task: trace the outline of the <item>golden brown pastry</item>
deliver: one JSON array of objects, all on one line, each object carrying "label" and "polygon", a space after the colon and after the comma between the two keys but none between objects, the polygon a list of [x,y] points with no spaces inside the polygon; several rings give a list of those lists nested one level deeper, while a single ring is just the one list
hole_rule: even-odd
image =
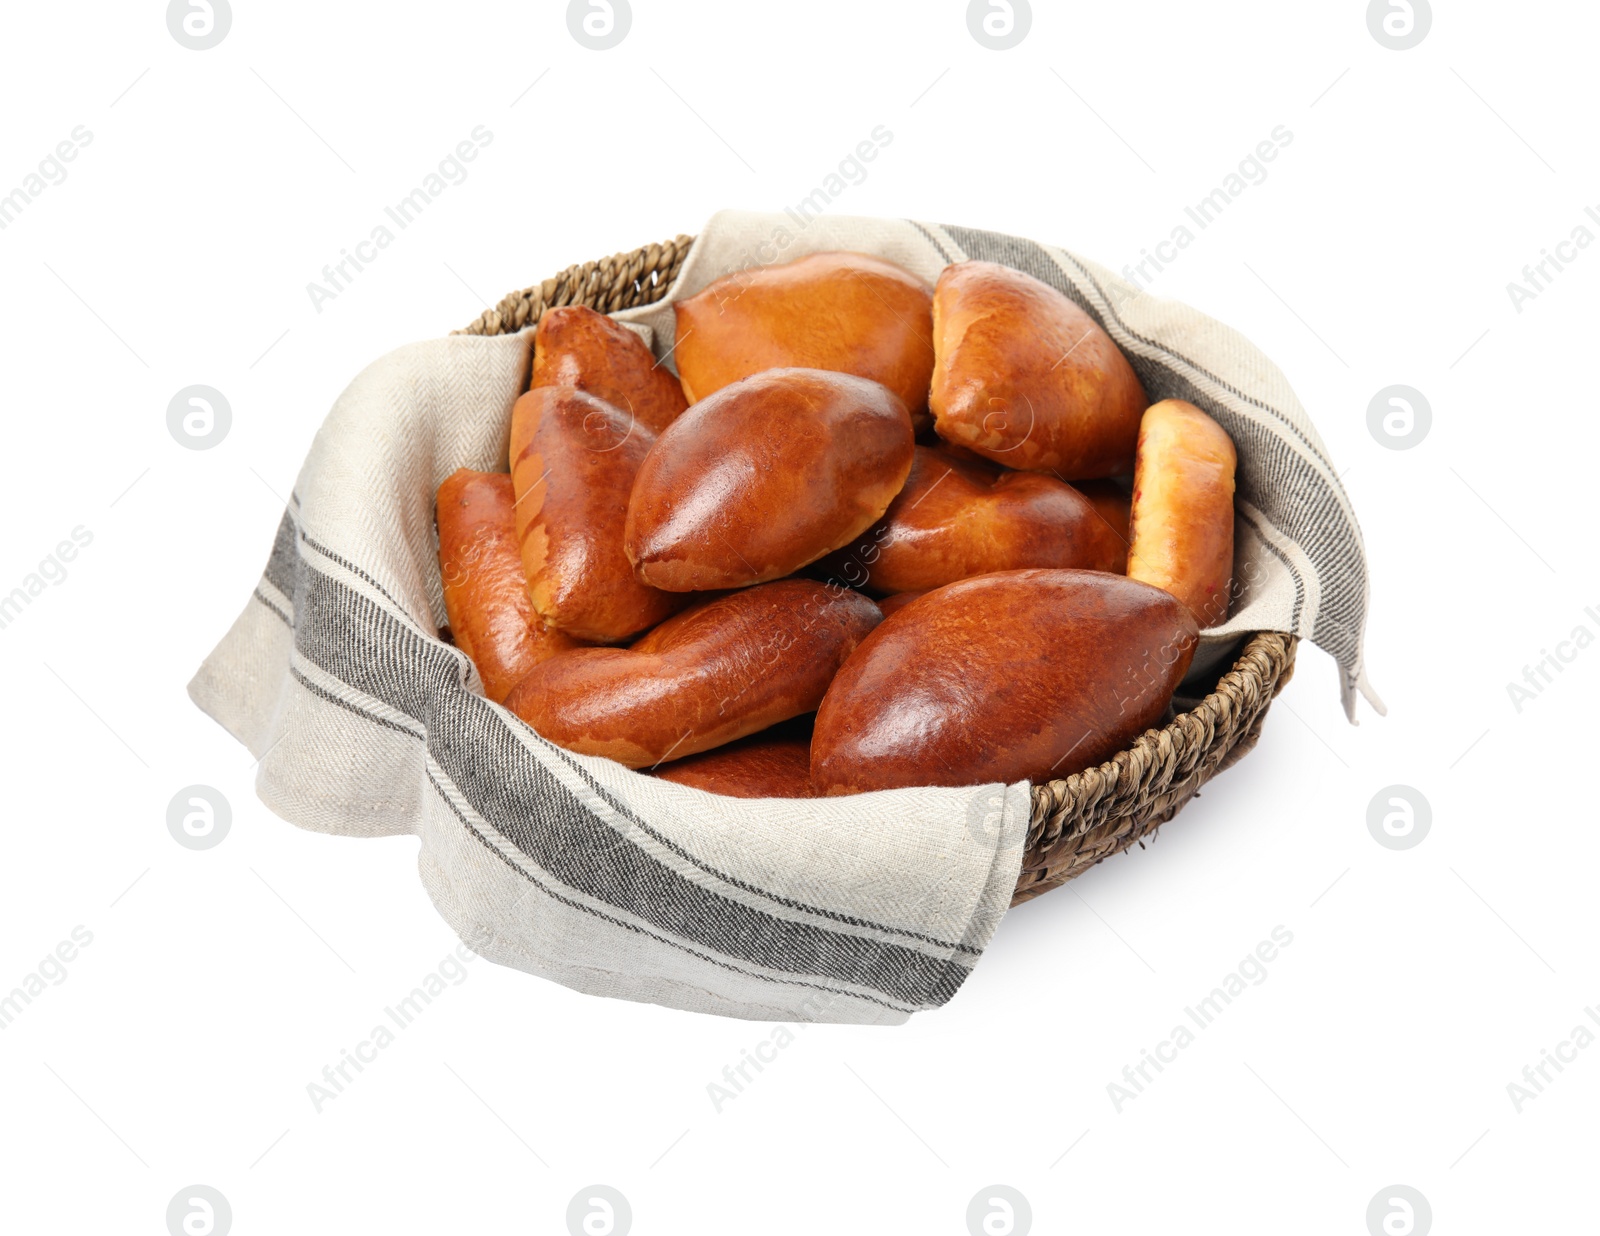
[{"label": "golden brown pastry", "polygon": [[715,281],[695,295],[676,302],[676,342],[674,357],[684,391],[693,403],[735,381],[772,368],[813,368],[849,373],[887,385],[914,414],[926,407],[933,362],[931,291],[922,280],[890,262],[864,254],[825,251],[784,264],[736,272]]},{"label": "golden brown pastry", "polygon": [[1210,416],[1186,401],[1171,399],[1155,404],[1144,413],[1140,432],[1132,509],[1127,575],[1167,590],[1187,606],[1203,629],[1221,624],[1228,615],[1232,579],[1236,450],[1230,437]]},{"label": "golden brown pastry", "polygon": [[516,495],[515,520],[523,563],[534,608],[550,624],[579,639],[604,643],[622,641],[681,609],[684,599],[653,589],[637,579],[622,547],[627,501],[639,466],[656,438],[651,431],[611,405],[571,387],[537,387],[522,395],[514,405],[510,441],[511,472]]},{"label": "golden brown pastry", "polygon": [[1124,577],[1097,572],[1025,570],[972,577],[926,594],[881,623],[839,672],[818,710],[812,746],[812,779],[819,794],[836,795],[915,785],[956,786],[1056,779],[1102,762],[1160,719],[1191,661],[1198,634],[1191,614],[1168,593]]},{"label": "golden brown pastry", "polygon": [[886,619],[898,610],[924,594],[920,592],[902,592],[884,598],[877,601],[880,611]]},{"label": "golden brown pastry", "polygon": [[1107,479],[1080,481],[1073,486],[1087,499],[1117,538],[1118,553],[1116,562],[1110,569],[1117,573],[1126,573],[1130,525],[1131,495],[1120,483]]},{"label": "golden brown pastry", "polygon": [[940,437],[1012,468],[1052,472],[1067,481],[1123,474],[1132,470],[1140,416],[1148,402],[1137,375],[1112,339],[1080,308],[1060,292],[1025,273],[990,262],[970,261],[947,267],[940,276],[933,299],[936,358],[929,402]]},{"label": "golden brown pastry", "polygon": [[809,759],[810,743],[806,735],[773,736],[771,732],[763,732],[724,746],[666,764],[655,775],[661,779],[723,795],[744,798],[809,798],[815,796],[810,783]]},{"label": "golden brown pastry", "polygon": [[882,618],[876,606],[862,595],[809,580],[789,579],[747,589],[701,603],[664,622],[629,648],[580,648],[545,662],[523,678],[505,704],[549,741],[576,752],[612,758],[631,767],[646,767],[720,746],[816,708],[839,666]]},{"label": "golden brown pastry", "polygon": [[844,583],[878,593],[925,591],[977,574],[1028,568],[1074,568],[1105,571],[1118,570],[1125,546],[1082,494],[1064,482],[1043,474],[1005,470],[982,459],[961,459],[938,449],[918,446],[909,479],[876,526],[823,564]]},{"label": "golden brown pastry", "polygon": [[640,337],[614,320],[583,305],[549,308],[541,317],[535,335],[531,387],[558,386],[576,387],[614,406],[657,434],[685,410],[687,402],[677,377],[656,359]]},{"label": "golden brown pastry", "polygon": [[538,664],[552,656],[578,646],[570,637],[549,627],[536,613],[528,593],[514,525],[512,480],[508,475],[460,469],[444,481],[437,494],[437,521],[443,594],[454,643],[475,663],[489,699],[502,702],[515,684]]},{"label": "golden brown pastry", "polygon": [[741,380],[696,403],[661,435],[639,468],[628,506],[625,545],[640,580],[654,587],[674,591],[724,589],[785,577],[855,538],[879,518],[907,479],[913,457],[913,434],[905,404],[883,385],[845,374],[812,369],[774,369]]}]

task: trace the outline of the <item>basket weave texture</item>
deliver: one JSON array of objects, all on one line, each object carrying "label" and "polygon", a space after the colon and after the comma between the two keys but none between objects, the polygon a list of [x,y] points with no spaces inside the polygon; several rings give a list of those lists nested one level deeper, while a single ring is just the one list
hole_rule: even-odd
[{"label": "basket weave texture", "polygon": [[[1032,788],[1032,815],[1013,906],[1058,886],[1110,856],[1137,844],[1174,816],[1212,778],[1248,753],[1256,742],[1272,699],[1292,677],[1297,638],[1277,632],[1260,632],[1245,638],[1232,666],[1198,704],[1159,729],[1150,729],[1103,764]],[[672,240],[570,267],[539,284],[510,293],[458,334],[507,335],[535,325],[546,308],[582,304],[605,314],[655,303],[668,294],[694,239],[681,234]]]}]

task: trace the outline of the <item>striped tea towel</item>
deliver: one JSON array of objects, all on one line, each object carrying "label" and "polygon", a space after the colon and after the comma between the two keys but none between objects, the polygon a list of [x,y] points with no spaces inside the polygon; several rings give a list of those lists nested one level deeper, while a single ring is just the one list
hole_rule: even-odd
[{"label": "striped tea towel", "polygon": [[[407,346],[374,363],[340,396],[314,441],[255,594],[188,686],[193,699],[260,758],[257,791],[269,808],[301,827],[356,837],[416,833],[422,882],[448,924],[482,956],[588,992],[749,1019],[893,1024],[950,999],[976,962],[1010,901],[1031,813],[1028,785],[907,789],[839,799],[756,802],[711,795],[554,747],[484,695],[466,655],[437,638],[444,616],[432,516],[435,489],[456,468],[504,469],[511,407],[527,376],[532,330],[508,337],[455,336]],[[740,267],[834,247],[876,253],[932,279],[946,262],[973,255],[1007,262],[1055,284],[1101,320],[1132,359],[1153,398],[1178,394],[1209,410],[1234,434],[1241,456],[1241,562],[1254,564],[1236,616],[1214,641],[1220,650],[1240,632],[1274,628],[1308,635],[1335,654],[1352,685],[1357,681],[1366,574],[1353,518],[1315,433],[1278,372],[1237,336],[1190,310],[1117,287],[1107,273],[1060,252],[986,233],[896,221],[720,213],[701,234],[666,302],[617,315],[649,336],[659,356],[671,352],[671,302]]]}]

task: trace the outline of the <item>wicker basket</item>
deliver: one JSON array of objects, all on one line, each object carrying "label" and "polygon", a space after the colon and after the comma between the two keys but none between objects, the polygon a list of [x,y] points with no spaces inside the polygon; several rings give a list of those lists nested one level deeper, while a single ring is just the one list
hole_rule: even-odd
[{"label": "wicker basket", "polygon": [[[1292,676],[1297,642],[1294,636],[1263,631],[1244,638],[1232,666],[1198,704],[1159,729],[1146,730],[1132,745],[1097,767],[1032,787],[1032,818],[1013,906],[1058,886],[1107,857],[1140,842],[1173,816],[1213,777],[1249,752],[1257,741],[1269,704]],[[509,294],[460,333],[482,335],[510,334],[535,325],[544,309],[580,303],[606,314],[662,300],[678,274],[694,238],[682,235],[673,240],[573,266],[538,285]]]}]

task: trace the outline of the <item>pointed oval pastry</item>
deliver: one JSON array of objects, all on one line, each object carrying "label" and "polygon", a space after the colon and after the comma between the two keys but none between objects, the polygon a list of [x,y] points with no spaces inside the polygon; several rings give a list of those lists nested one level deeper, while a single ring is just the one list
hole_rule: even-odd
[{"label": "pointed oval pastry", "polygon": [[1088,500],[1116,537],[1118,552],[1117,562],[1111,569],[1117,573],[1126,573],[1128,548],[1130,536],[1131,495],[1120,483],[1107,479],[1080,481],[1073,486]]},{"label": "pointed oval pastry", "polygon": [[882,617],[872,602],[859,594],[808,580],[791,578],[704,601],[661,624],[629,648],[581,648],[544,662],[517,684],[505,704],[549,741],[578,753],[609,757],[631,767],[645,767],[717,747],[815,709],[840,665]]},{"label": "pointed oval pastry", "polygon": [[809,798],[815,796],[810,784],[809,755],[809,738],[804,736],[774,737],[765,732],[666,765],[655,775],[661,779],[723,795],[744,798]]},{"label": "pointed oval pastry", "polygon": [[1232,581],[1236,452],[1232,439],[1209,415],[1186,401],[1171,399],[1150,406],[1142,419],[1132,505],[1128,575],[1169,591],[1189,608],[1202,629],[1218,625],[1227,619]]},{"label": "pointed oval pastry", "polygon": [[861,538],[824,562],[831,576],[852,587],[863,587],[875,593],[927,591],[973,575],[1026,568],[1073,568],[1101,571],[1118,570],[1124,545],[1087,499],[1070,485],[1044,474],[1004,470],[981,459],[964,460],[938,449],[918,446],[907,484],[891,503],[883,518]]},{"label": "pointed oval pastry", "polygon": [[924,594],[920,592],[905,592],[894,594],[876,601],[883,616],[887,618],[895,612]]},{"label": "pointed oval pastry", "polygon": [[675,364],[690,402],[701,400],[735,381],[771,368],[814,368],[848,373],[887,385],[914,414],[926,407],[933,362],[931,291],[923,281],[894,263],[860,253],[822,252],[784,264],[734,272],[675,304],[676,328]]},{"label": "pointed oval pastry", "polygon": [[578,642],[549,626],[535,611],[528,591],[514,523],[512,479],[509,475],[460,469],[444,481],[437,494],[437,515],[443,595],[454,641],[474,662],[489,700],[502,701],[518,681],[538,664],[556,654],[579,646]]},{"label": "pointed oval pastry", "polygon": [[812,745],[812,777],[818,794],[833,795],[917,785],[957,786],[1057,779],[1102,762],[1159,720],[1193,656],[1198,634],[1190,613],[1167,592],[1123,577],[1097,572],[1030,570],[976,576],[926,594],[883,621],[839,672],[818,710]]},{"label": "pointed oval pastry", "polygon": [[939,279],[934,296],[934,333],[937,356],[929,399],[938,436],[1012,468],[1053,472],[1066,481],[1123,474],[1132,470],[1140,417],[1148,401],[1137,376],[1117,345],[1088,315],[1061,292],[1020,271],[990,262],[970,261],[946,267]]},{"label": "pointed oval pastry", "polygon": [[664,431],[641,464],[629,503],[625,539],[627,554],[644,584],[672,591],[725,589],[782,578],[852,540],[877,521],[906,480],[913,458],[913,433],[904,402],[880,384],[846,374],[810,369],[777,369],[755,374],[700,401]]},{"label": "pointed oval pastry", "polygon": [[616,321],[583,305],[549,308],[542,315],[535,333],[531,387],[571,386],[590,394],[635,418],[654,433],[659,433],[688,406],[677,376],[657,361],[640,337]]},{"label": "pointed oval pastry", "polygon": [[638,469],[656,438],[650,430],[611,405],[571,387],[537,387],[522,395],[514,405],[510,441],[510,460],[515,497],[515,523],[529,591],[535,609],[548,623],[578,639],[604,643],[619,642],[657,623],[683,606],[684,600],[640,583],[622,547],[628,498]]}]

